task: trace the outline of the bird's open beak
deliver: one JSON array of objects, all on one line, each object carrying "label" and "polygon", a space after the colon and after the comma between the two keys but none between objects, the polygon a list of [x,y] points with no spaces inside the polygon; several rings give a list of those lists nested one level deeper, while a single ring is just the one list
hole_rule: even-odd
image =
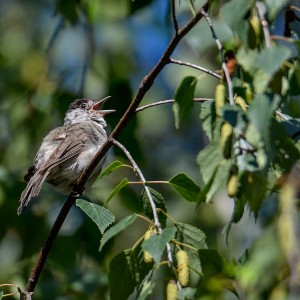
[{"label": "bird's open beak", "polygon": [[102,115],[104,116],[110,113],[115,112],[115,110],[100,110],[101,106],[110,98],[111,98],[111,96],[107,96],[96,103],[94,104],[91,110],[97,111]]}]

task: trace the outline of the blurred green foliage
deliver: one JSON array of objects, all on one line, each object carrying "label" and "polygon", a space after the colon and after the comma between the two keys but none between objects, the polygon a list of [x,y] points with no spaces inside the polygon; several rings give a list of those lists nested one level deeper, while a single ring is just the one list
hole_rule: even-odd
[{"label": "blurred green foliage", "polygon": [[[300,275],[298,191],[299,127],[299,102],[300,88],[298,27],[297,18],[287,23],[282,12],[287,1],[265,0],[266,16],[275,35],[279,25],[293,27],[293,36],[283,37],[266,49],[263,27],[255,28],[254,20],[257,16],[256,1],[236,0],[224,1],[214,0],[209,11],[217,34],[226,49],[232,49],[236,55],[238,65],[232,77],[234,94],[244,98],[248,107],[246,111],[237,105],[224,105],[220,116],[216,114],[214,102],[192,103],[192,97],[213,97],[218,80],[186,67],[170,64],[161,72],[142,104],[175,98],[175,117],[180,129],[175,129],[172,107],[168,104],[148,109],[137,114],[122,133],[119,140],[127,148],[142,170],[147,180],[165,181],[152,190],[158,205],[177,221],[175,239],[191,246],[186,248],[192,263],[191,287],[183,290],[179,299],[213,299],[267,299],[296,299],[300,292],[299,283],[292,281]],[[25,186],[23,176],[30,165],[43,137],[53,128],[62,124],[65,111],[73,99],[80,97],[97,99],[109,95],[113,98],[105,106],[117,110],[107,118],[110,132],[126,110],[142,79],[158,61],[173,34],[169,0],[138,1],[125,0],[103,1],[88,0],[28,1],[0,1],[0,243],[0,283],[12,283],[24,288],[34,262],[65,198],[45,185],[41,193],[19,218],[16,214],[19,197]],[[129,296],[136,285],[141,284],[137,292],[141,298],[150,294],[149,299],[162,299],[167,281],[172,275],[164,264],[143,281],[144,275],[152,268],[142,262],[142,249],[145,245],[135,244],[144,234],[148,227],[146,222],[134,217],[134,224],[121,230],[111,227],[113,233],[99,249],[101,235],[97,227],[78,207],[73,207],[55,243],[34,295],[34,299],[109,299],[108,285],[115,291],[109,295],[115,300],[119,295],[118,285],[123,278],[123,288]],[[197,64],[214,71],[221,68],[220,58],[206,20],[201,20],[176,49],[174,57]],[[151,213],[141,186],[127,184],[109,203],[108,207],[119,221],[134,212]],[[84,196],[102,205],[122,179],[137,180],[131,169],[122,167],[98,181]],[[221,151],[220,128],[225,121],[234,129],[234,141],[230,159],[224,158]],[[191,16],[191,2],[197,9],[204,1],[176,1],[178,24],[183,25]],[[231,200],[226,193],[226,186],[232,174],[233,168],[237,168],[238,192]],[[117,159],[127,164],[124,154],[118,149],[111,149],[106,164]],[[121,273],[124,267],[138,266],[130,280]],[[162,256],[163,242],[157,241],[156,257]],[[228,240],[228,247],[222,234],[224,227]],[[197,212],[193,201],[199,204]],[[161,214],[160,219],[165,221],[165,215]],[[278,201],[278,189],[281,193]]]}]

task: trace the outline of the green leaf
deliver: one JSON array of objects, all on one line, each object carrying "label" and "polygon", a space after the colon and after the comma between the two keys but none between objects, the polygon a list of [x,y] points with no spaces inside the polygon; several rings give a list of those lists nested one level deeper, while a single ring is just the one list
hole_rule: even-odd
[{"label": "green leaf", "polygon": [[149,252],[149,253],[153,258],[156,263],[160,263],[161,257],[166,248],[166,243],[170,241],[170,240],[174,238],[176,232],[176,228],[174,227],[169,227],[164,229],[163,229],[162,233],[158,235],[154,235],[152,236],[148,239],[143,241],[142,246],[143,250]]},{"label": "green leaf", "polygon": [[179,173],[170,179],[169,182],[176,192],[181,196],[188,201],[192,202],[196,202],[197,200],[198,195],[200,191],[200,187],[189,177],[185,174],[183,173]]},{"label": "green leaf", "polygon": [[207,145],[203,150],[201,150],[197,157],[197,164],[199,165],[202,178],[202,179],[205,184],[209,182],[210,180],[214,175],[217,167],[223,159],[223,157],[220,146],[219,147],[219,142],[220,141],[216,140]]},{"label": "green leaf", "polygon": [[0,298],[1,300],[3,296],[3,292],[1,290],[0,294]]},{"label": "green leaf", "polygon": [[[221,188],[226,186],[227,179],[229,170],[232,163],[228,160],[222,160],[216,167],[215,165],[215,170],[213,170],[212,176],[205,184],[198,196],[197,202],[199,203],[204,201],[209,202],[211,201],[216,192],[218,192]],[[200,170],[203,170],[203,165],[202,168],[200,166]]]},{"label": "green leaf", "polygon": [[258,172],[245,172],[241,174],[240,181],[240,188],[241,186],[239,193],[241,194],[240,197],[241,201],[247,201],[249,204],[252,211],[257,215],[258,212],[261,206],[261,204],[264,199],[265,195],[267,191],[267,187],[268,181],[266,172],[262,171]]},{"label": "green leaf", "polygon": [[143,282],[142,289],[139,295],[138,295],[136,299],[139,300],[145,300],[147,299],[149,295],[151,295],[152,292],[155,285],[155,283],[150,281],[147,281],[147,280]]},{"label": "green leaf", "polygon": [[153,264],[149,263],[145,263],[143,257],[143,252],[139,246],[133,250],[134,249],[128,249],[122,252],[113,258],[109,265],[108,279],[109,277],[109,292],[110,300],[127,300],[129,296],[134,290],[139,288],[140,283],[144,280],[145,277],[153,267]]},{"label": "green leaf", "polygon": [[290,1],[288,0],[265,0],[265,2],[267,6],[267,11],[270,19],[273,20],[276,16],[280,9],[281,9]]},{"label": "green leaf", "polygon": [[263,49],[257,56],[255,63],[257,70],[255,73],[253,85],[257,93],[262,93],[268,86],[273,76],[283,63],[285,61],[291,56],[291,51],[289,48],[277,45],[271,47]]},{"label": "green leaf", "polygon": [[103,170],[97,179],[97,181],[99,180],[105,176],[109,175],[109,174],[118,169],[121,167],[125,166],[127,165],[125,165],[121,162],[117,160],[113,162]]},{"label": "green leaf", "polygon": [[250,107],[247,112],[248,117],[250,122],[251,123],[247,132],[246,133],[246,138],[249,143],[254,146],[258,148],[263,146],[267,146],[269,141],[269,130],[272,118],[274,118],[274,113],[277,108],[279,104],[279,98],[274,97],[273,99],[269,98],[264,95],[256,95],[252,102]]},{"label": "green leaf", "polygon": [[137,218],[137,214],[133,214],[126,217],[116,224],[107,230],[103,235],[101,239],[100,244],[99,251],[101,251],[106,243],[112,238],[124,230],[133,223],[134,223]]},{"label": "green leaf", "polygon": [[218,275],[223,272],[224,268],[224,260],[221,256],[216,250],[210,249],[202,249],[200,250],[199,251],[199,257],[200,257],[204,275],[207,277],[211,277],[217,275]]},{"label": "green leaf", "polygon": [[195,299],[196,288],[195,290],[195,288],[187,287],[186,288],[182,288],[182,289],[178,291],[177,298],[179,300]]},{"label": "green leaf", "polygon": [[[142,211],[149,219],[153,220],[153,213],[151,205],[146,192],[145,193],[145,189],[143,189],[140,199],[139,204],[140,211]],[[167,212],[167,210],[163,196],[155,190],[149,187],[148,188],[156,205],[156,208],[160,208],[162,211]],[[160,211],[158,211],[157,214],[162,227],[166,227],[166,215]]]},{"label": "green leaf", "polygon": [[201,249],[206,249],[207,247],[206,240],[205,242],[206,237],[203,231],[191,225],[183,223],[176,223],[177,231],[176,236],[176,240],[177,240],[185,244],[191,245],[192,246],[198,250]]},{"label": "green leaf", "polygon": [[291,95],[299,95],[300,93],[300,69],[299,67],[295,67],[290,79],[290,87],[289,91]]},{"label": "green leaf", "polygon": [[[240,22],[244,17],[247,12],[251,9],[255,2],[254,0],[232,0],[222,5],[220,12],[221,19],[225,21],[228,25],[230,27],[236,29],[238,29]],[[243,24],[244,26],[245,21],[245,19]]]},{"label": "green leaf", "polygon": [[112,198],[124,187],[129,183],[127,182],[129,182],[127,178],[123,178],[119,183],[114,189],[108,197],[105,202],[105,205],[107,205]]},{"label": "green leaf", "polygon": [[79,199],[76,200],[76,205],[88,215],[98,227],[101,233],[103,234],[106,228],[110,225],[115,221],[115,216],[107,209],[97,204],[89,202],[85,200]]},{"label": "green leaf", "polygon": [[217,118],[215,108],[214,101],[209,102],[209,100],[201,105],[200,119],[202,120],[202,126],[210,142],[214,139],[215,131],[216,130],[217,130],[217,134],[220,134],[220,127],[222,122],[221,118]]},{"label": "green leaf", "polygon": [[175,101],[173,105],[173,109],[175,120],[175,125],[178,130],[180,121],[181,120],[188,120],[192,109],[194,93],[197,81],[197,77],[189,76],[184,78],[176,90],[174,98]]}]

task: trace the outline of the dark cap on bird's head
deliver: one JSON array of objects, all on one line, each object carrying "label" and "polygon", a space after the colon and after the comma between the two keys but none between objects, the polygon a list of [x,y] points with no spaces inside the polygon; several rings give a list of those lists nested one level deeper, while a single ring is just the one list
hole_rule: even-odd
[{"label": "dark cap on bird's head", "polygon": [[93,101],[93,100],[85,98],[81,99],[77,99],[73,101],[70,105],[68,109],[68,111],[71,111],[76,109],[89,110],[96,111],[103,116],[110,113],[115,112],[115,110],[100,110],[101,106],[112,96],[107,96],[109,97],[106,97],[97,102]]}]

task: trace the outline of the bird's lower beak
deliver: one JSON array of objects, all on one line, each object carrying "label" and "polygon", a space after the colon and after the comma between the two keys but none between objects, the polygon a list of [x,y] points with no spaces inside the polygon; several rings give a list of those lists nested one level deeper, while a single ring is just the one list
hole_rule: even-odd
[{"label": "bird's lower beak", "polygon": [[110,113],[115,112],[115,110],[100,110],[101,106],[110,98],[111,98],[111,96],[107,96],[96,103],[94,104],[91,110],[96,111],[104,116]]}]

